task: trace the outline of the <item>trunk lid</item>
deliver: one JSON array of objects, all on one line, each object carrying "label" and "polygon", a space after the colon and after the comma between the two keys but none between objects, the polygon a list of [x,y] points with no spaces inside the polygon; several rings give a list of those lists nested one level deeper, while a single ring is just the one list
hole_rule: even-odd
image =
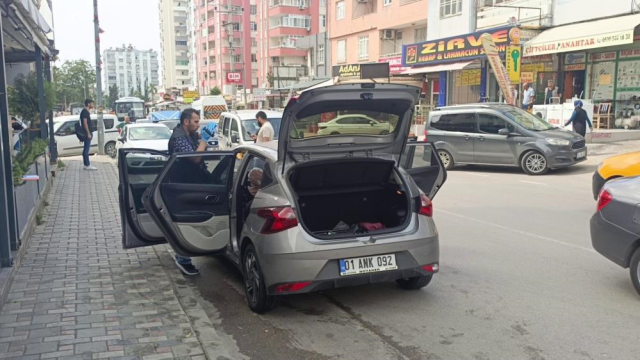
[{"label": "trunk lid", "polygon": [[291,100],[285,109],[279,133],[278,160],[285,162],[289,159],[296,163],[312,160],[354,156],[377,157],[398,161],[406,144],[414,107],[419,97],[420,89],[412,86],[383,83],[357,83],[351,84],[336,85],[313,89],[302,93],[297,99]]}]

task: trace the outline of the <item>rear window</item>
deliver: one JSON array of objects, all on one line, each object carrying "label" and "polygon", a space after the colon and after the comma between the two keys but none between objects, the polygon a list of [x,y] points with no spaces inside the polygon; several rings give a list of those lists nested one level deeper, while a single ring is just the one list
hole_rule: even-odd
[{"label": "rear window", "polygon": [[444,131],[459,132],[465,132],[467,133],[476,132],[476,122],[474,117],[474,113],[462,113],[458,114],[446,114],[438,116],[433,116],[430,124],[433,128]]},{"label": "rear window", "polygon": [[294,128],[291,133],[291,137],[298,139],[325,136],[356,135],[379,136],[384,136],[395,132],[398,126],[399,115],[382,112],[366,110],[346,110],[340,111],[326,112],[294,120]]}]

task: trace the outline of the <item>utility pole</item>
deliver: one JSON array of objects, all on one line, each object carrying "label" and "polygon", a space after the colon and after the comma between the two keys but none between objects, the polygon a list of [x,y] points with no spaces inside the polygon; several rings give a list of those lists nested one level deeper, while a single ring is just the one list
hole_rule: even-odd
[{"label": "utility pole", "polygon": [[104,133],[103,110],[103,102],[101,70],[100,40],[99,38],[100,34],[98,11],[98,0],[93,0],[94,8],[94,21],[95,43],[96,78],[97,84],[97,96],[98,126],[98,152],[101,156],[105,154],[104,147]]},{"label": "utility pole", "polygon": [[[233,15],[240,15],[244,10],[242,7],[240,14],[233,10],[232,0],[228,0],[227,10],[215,9],[221,14],[227,14],[228,18],[227,22],[221,24],[222,27],[229,26],[228,34],[229,32],[228,41],[230,52],[230,72],[235,72],[235,49],[233,45],[234,31],[233,25],[234,25],[233,19]],[[236,108],[236,103],[235,99],[236,93],[236,87],[235,83],[231,83],[232,105],[232,109],[235,110]],[[244,101],[246,107],[246,86],[244,92]],[[243,88],[245,83],[244,76],[244,66],[243,69]],[[243,42],[240,43],[244,46]]]}]

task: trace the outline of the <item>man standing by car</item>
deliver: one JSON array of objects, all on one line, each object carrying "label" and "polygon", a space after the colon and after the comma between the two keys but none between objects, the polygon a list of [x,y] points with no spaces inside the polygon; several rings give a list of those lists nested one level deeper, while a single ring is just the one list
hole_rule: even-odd
[{"label": "man standing by car", "polygon": [[89,157],[92,138],[91,120],[91,116],[90,112],[94,107],[94,101],[90,99],[86,99],[84,103],[85,103],[85,108],[81,111],[80,118],[80,125],[84,130],[86,134],[86,138],[84,141],[83,154],[84,170],[97,170],[97,168],[91,164]]},{"label": "man standing by car", "polygon": [[274,134],[275,132],[273,127],[267,117],[266,112],[260,111],[256,114],[256,118],[260,128],[257,135],[252,135],[252,139],[257,143],[260,143],[272,141],[274,138]]},{"label": "man standing by car", "polygon": [[[200,139],[197,131],[199,128],[200,117],[197,110],[190,108],[183,111],[180,117],[180,124],[176,126],[169,141],[168,151],[170,156],[176,153],[193,152],[205,152],[207,143]],[[193,183],[195,179],[204,174],[202,167],[203,166],[201,158],[191,158],[185,161],[185,166],[180,166],[180,172],[175,174],[181,178],[175,181]],[[174,260],[179,269],[186,275],[198,275],[199,271],[192,263],[191,257],[183,257],[176,254]]]}]

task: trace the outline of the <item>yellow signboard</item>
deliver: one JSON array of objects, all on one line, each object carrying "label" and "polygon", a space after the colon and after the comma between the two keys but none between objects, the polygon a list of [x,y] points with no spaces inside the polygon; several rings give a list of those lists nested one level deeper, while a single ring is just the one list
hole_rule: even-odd
[{"label": "yellow signboard", "polygon": [[534,81],[535,77],[534,72],[522,72],[521,75],[521,82],[524,83],[534,83]]},{"label": "yellow signboard", "polygon": [[507,47],[506,58],[506,68],[510,79],[513,84],[520,84],[521,62],[522,54],[520,46],[511,45]]},{"label": "yellow signboard", "polygon": [[196,99],[194,98],[199,98],[199,96],[200,96],[198,91],[190,91],[186,90],[184,91],[183,92],[183,96],[185,99],[185,103],[187,98]]}]

